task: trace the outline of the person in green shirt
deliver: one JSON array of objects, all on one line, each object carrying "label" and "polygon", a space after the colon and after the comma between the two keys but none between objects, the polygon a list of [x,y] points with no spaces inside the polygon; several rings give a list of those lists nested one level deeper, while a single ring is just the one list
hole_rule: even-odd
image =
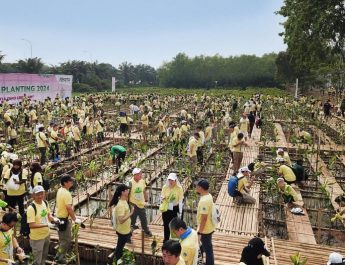
[{"label": "person in green shirt", "polygon": [[110,153],[112,157],[112,161],[116,166],[116,172],[117,174],[121,166],[123,160],[125,159],[126,155],[126,148],[120,145],[115,145],[111,147],[110,152]]}]

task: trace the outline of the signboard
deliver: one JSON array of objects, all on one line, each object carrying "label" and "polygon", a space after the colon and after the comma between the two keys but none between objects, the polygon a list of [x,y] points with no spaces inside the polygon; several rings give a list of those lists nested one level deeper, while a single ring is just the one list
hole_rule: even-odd
[{"label": "signboard", "polygon": [[9,73],[11,74],[0,74],[0,102],[7,100],[11,104],[20,102],[24,95],[25,95],[32,100],[42,101],[48,97],[54,99],[58,95],[62,98],[71,97],[72,93],[72,85],[73,75],[59,75],[45,74],[47,75],[35,74]]},{"label": "signboard", "polygon": [[112,77],[112,92],[115,92],[116,81],[115,77]]}]

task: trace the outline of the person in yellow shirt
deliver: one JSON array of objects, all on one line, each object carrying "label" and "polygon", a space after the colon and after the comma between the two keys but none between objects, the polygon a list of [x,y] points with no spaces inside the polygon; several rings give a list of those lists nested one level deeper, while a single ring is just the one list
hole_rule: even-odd
[{"label": "person in yellow shirt", "polygon": [[140,168],[134,168],[132,172],[133,178],[129,182],[130,191],[129,200],[130,204],[134,207],[134,212],[131,218],[131,226],[134,230],[140,228],[136,224],[137,217],[139,216],[142,228],[144,231],[145,235],[151,237],[152,235],[151,231],[149,230],[147,221],[145,205],[148,200],[148,195],[146,189],[146,184],[144,179],[142,179],[142,172]]},{"label": "person in yellow shirt", "polygon": [[81,151],[80,147],[81,137],[80,126],[79,128],[80,124],[78,120],[77,120],[73,126],[72,125],[73,138],[75,145],[75,152],[79,152]]},{"label": "person in yellow shirt", "polygon": [[36,134],[36,140],[38,148],[40,152],[40,164],[43,165],[46,163],[46,154],[47,148],[49,145],[47,138],[44,132],[44,127],[42,126],[40,127],[39,127],[38,131]]},{"label": "person in yellow shirt", "polygon": [[249,129],[250,131],[250,125],[249,120],[246,113],[243,113],[239,123],[240,125],[239,130],[240,128],[240,131],[244,134],[245,140],[247,140]]},{"label": "person in yellow shirt", "polygon": [[30,182],[31,192],[33,188],[38,185],[42,186],[43,185],[42,168],[39,163],[35,162],[33,162],[32,164],[31,162],[30,169],[31,174],[30,178]]},{"label": "person in yellow shirt", "polygon": [[285,182],[289,184],[292,184],[296,182],[296,177],[291,167],[285,164],[286,163],[284,158],[279,158],[278,162],[279,162],[280,165],[278,169],[278,175],[284,178]]},{"label": "person in yellow shirt", "polygon": [[[239,173],[237,175],[238,181],[238,185],[237,190],[241,193],[239,194],[241,195],[236,197],[236,203],[241,204],[241,203],[248,204],[255,204],[256,200],[256,199],[249,194],[251,186],[252,186],[254,181],[254,177],[252,177],[251,179],[249,174],[251,171],[247,168],[249,167],[243,167],[239,169]],[[250,178],[249,181],[248,182],[248,178]]]},{"label": "person in yellow shirt", "polygon": [[196,130],[199,134],[200,138],[198,140],[197,157],[198,163],[199,165],[203,165],[203,152],[205,141],[205,135],[203,131],[203,127],[199,125],[200,126],[197,126]]},{"label": "person in yellow shirt", "polygon": [[232,141],[230,144],[233,155],[233,171],[236,172],[237,172],[241,165],[243,158],[243,148],[248,145],[247,144],[244,139],[244,135],[241,131],[240,133],[238,133],[237,137],[232,139]]},{"label": "person in yellow shirt", "polygon": [[181,122],[180,133],[181,137],[181,141],[182,145],[185,145],[186,143],[186,138],[188,135],[190,127],[187,122],[186,120],[182,120]]},{"label": "person in yellow shirt", "polygon": [[113,216],[113,225],[116,231],[118,237],[115,252],[115,256],[117,263],[115,264],[121,264],[119,261],[123,254],[123,249],[126,243],[130,241],[131,235],[131,219],[130,219],[134,211],[134,207],[130,210],[128,202],[129,191],[129,187],[124,184],[120,184],[116,189],[115,193],[114,193],[113,197],[108,206],[109,208],[114,207],[112,212]]},{"label": "person in yellow shirt", "polygon": [[199,133],[195,132],[193,136],[190,137],[187,147],[187,155],[189,158],[190,163],[193,168],[195,168],[197,164],[197,156],[198,140],[200,137]]},{"label": "person in yellow shirt", "polygon": [[6,201],[10,207],[14,208],[18,205],[20,215],[24,215],[24,198],[26,191],[26,183],[28,175],[28,171],[22,168],[22,161],[16,158],[12,163],[13,167],[4,174],[4,180],[6,184],[7,192]]},{"label": "person in yellow shirt", "polygon": [[149,124],[149,114],[148,110],[145,110],[141,117],[142,130],[144,142],[145,141],[147,140],[147,136]]},{"label": "person in yellow shirt", "polygon": [[97,141],[99,143],[103,141],[104,141],[104,131],[105,121],[105,117],[104,119],[101,115],[98,120],[95,121],[95,125]]},{"label": "person in yellow shirt", "polygon": [[18,221],[17,214],[18,213],[12,212],[8,213],[7,213],[3,216],[2,221],[0,224],[0,228],[1,232],[0,237],[0,265],[5,265],[12,264],[13,259],[13,255],[14,253],[18,255],[25,255],[25,254],[22,248],[20,248],[14,233],[13,229],[16,225]]},{"label": "person in yellow shirt", "polygon": [[157,126],[158,131],[159,135],[159,142],[162,143],[164,138],[166,134],[166,127],[164,122],[164,118],[166,117],[160,117],[160,119]]},{"label": "person in yellow shirt", "polygon": [[276,154],[277,152],[277,156],[276,159],[278,163],[279,161],[279,159],[283,158],[287,165],[291,167],[292,165],[291,159],[290,158],[288,152],[285,152],[283,148],[278,148]]},{"label": "person in yellow shirt", "polygon": [[39,185],[34,187],[32,193],[33,198],[33,202],[28,206],[27,211],[27,222],[30,228],[30,243],[34,260],[34,264],[40,265],[44,265],[48,255],[49,249],[50,239],[50,235],[49,228],[56,226],[48,222],[54,222],[58,223],[59,219],[52,216],[49,206],[48,202],[44,200],[45,198],[45,192],[42,186]]},{"label": "person in yellow shirt", "polygon": [[125,134],[129,134],[130,136],[130,130],[129,123],[133,123],[133,119],[129,117],[128,117],[126,112],[121,112],[119,113],[119,117],[118,119],[120,123],[120,135]]},{"label": "person in yellow shirt", "polygon": [[179,218],[175,217],[170,223],[170,228],[173,233],[174,234],[178,236],[182,248],[181,255],[186,265],[197,265],[198,259],[199,243],[198,236],[196,231],[190,227],[187,227],[186,223],[184,221]]},{"label": "person in yellow shirt", "polygon": [[167,179],[167,183],[163,187],[161,193],[161,202],[160,209],[162,213],[163,224],[164,228],[164,241],[167,241],[170,237],[170,230],[169,223],[173,218],[178,216],[178,214],[182,214],[182,210],[183,206],[182,203],[184,196],[183,189],[178,180],[176,173],[170,173]]},{"label": "person in yellow shirt", "polygon": [[54,162],[56,162],[60,160],[59,153],[59,142],[63,140],[62,138],[58,136],[58,126],[57,124],[53,124],[51,132],[50,132],[48,140],[50,145],[51,159]]},{"label": "person in yellow shirt", "polygon": [[207,147],[210,147],[211,145],[211,143],[213,135],[213,125],[211,124],[207,124],[207,127],[205,129],[205,143]]},{"label": "person in yellow shirt", "polygon": [[12,124],[12,120],[11,117],[8,112],[5,112],[3,115],[4,121],[7,122],[11,122]]},{"label": "person in yellow shirt", "polygon": [[183,258],[180,257],[181,253],[182,250],[181,245],[178,241],[174,240],[168,240],[162,244],[162,256],[164,265],[184,265],[186,264],[183,259]]},{"label": "person in yellow shirt", "polygon": [[212,235],[215,230],[215,227],[212,221],[212,214],[213,200],[212,196],[209,192],[209,183],[206,179],[202,179],[197,182],[196,187],[196,191],[200,196],[200,198],[197,209],[197,230],[199,237],[201,243],[205,252],[206,256],[206,264],[214,264],[214,257],[212,241]]},{"label": "person in yellow shirt", "polygon": [[70,218],[77,224],[81,224],[81,220],[76,217],[73,207],[73,201],[72,196],[69,190],[70,190],[73,185],[74,180],[75,179],[68,175],[66,175],[60,178],[61,187],[58,189],[56,197],[56,206],[57,210],[56,212],[56,216],[60,221],[59,229],[58,233],[59,241],[59,250],[55,258],[57,262],[64,263],[66,254],[71,248],[71,225]]},{"label": "person in yellow shirt", "polygon": [[277,180],[277,184],[279,191],[282,195],[285,203],[286,203],[289,205],[295,205],[301,207],[303,207],[303,203],[304,204],[300,194],[297,193],[294,188],[287,184],[283,178],[278,178]]}]

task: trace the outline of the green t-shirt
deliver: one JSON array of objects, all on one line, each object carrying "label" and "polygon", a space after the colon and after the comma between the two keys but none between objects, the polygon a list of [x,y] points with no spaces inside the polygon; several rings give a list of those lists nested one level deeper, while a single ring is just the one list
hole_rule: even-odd
[{"label": "green t-shirt", "polygon": [[118,145],[114,145],[116,146],[112,146],[110,152],[111,155],[114,156],[124,152],[126,152],[126,148],[122,147],[124,146]]}]

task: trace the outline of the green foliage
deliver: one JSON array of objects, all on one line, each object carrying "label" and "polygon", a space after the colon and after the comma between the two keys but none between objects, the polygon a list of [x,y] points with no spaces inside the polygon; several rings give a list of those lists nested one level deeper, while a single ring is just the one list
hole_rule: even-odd
[{"label": "green foliage", "polygon": [[299,252],[295,254],[291,256],[290,255],[290,260],[291,260],[293,265],[306,265],[307,263],[307,258],[306,258],[302,261],[301,255]]},{"label": "green foliage", "polygon": [[40,58],[34,57],[36,58],[29,58],[24,60],[20,60],[18,61],[17,66],[18,72],[29,73],[40,73],[44,65]]}]

